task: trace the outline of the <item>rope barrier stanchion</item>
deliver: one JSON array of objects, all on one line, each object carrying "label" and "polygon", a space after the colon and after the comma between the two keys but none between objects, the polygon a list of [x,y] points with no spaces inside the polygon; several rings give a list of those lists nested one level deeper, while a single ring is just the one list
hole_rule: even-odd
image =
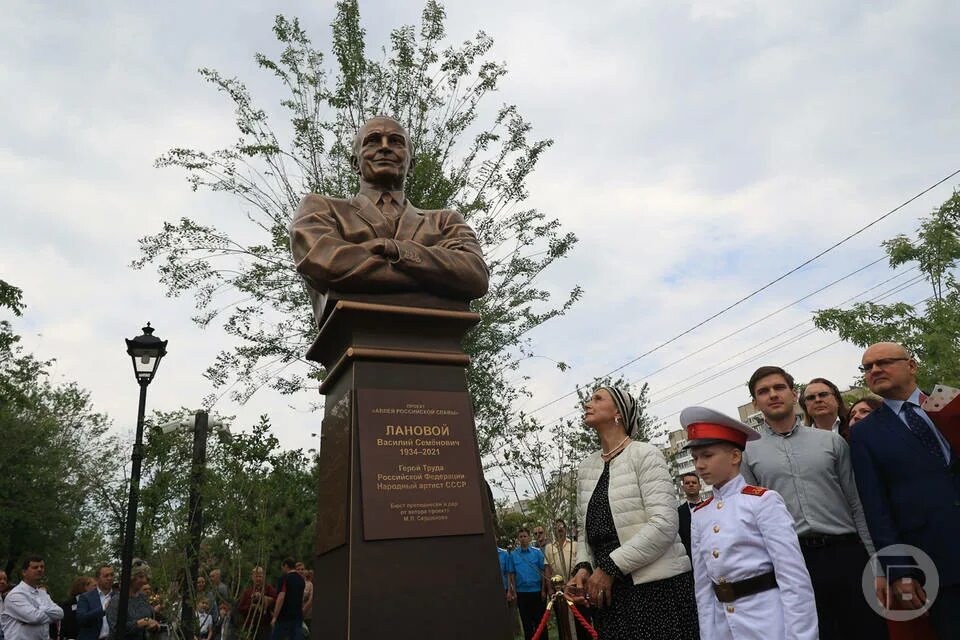
[{"label": "rope barrier stanchion", "polygon": [[[531,640],[540,640],[543,633],[546,628],[555,605],[560,609],[564,603],[581,625],[589,634],[595,640],[598,638],[598,633],[577,608],[574,602],[565,596],[563,579],[559,576],[552,576],[551,581],[554,591],[547,603],[545,612]],[[563,621],[558,612],[558,626]],[[564,634],[561,630],[561,638]]]}]

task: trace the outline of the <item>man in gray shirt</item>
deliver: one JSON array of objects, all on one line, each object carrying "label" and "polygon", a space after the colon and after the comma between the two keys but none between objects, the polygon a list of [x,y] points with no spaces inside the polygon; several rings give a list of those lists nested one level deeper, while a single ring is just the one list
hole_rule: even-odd
[{"label": "man in gray shirt", "polygon": [[741,473],[747,483],[773,489],[782,496],[793,518],[815,594],[821,640],[846,639],[872,640],[887,637],[884,621],[869,608],[861,586],[862,574],[873,548],[854,480],[848,444],[837,433],[803,426],[793,410],[797,399],[793,377],[780,367],[766,366],[756,370],[748,383],[754,407],[765,415],[760,440],[749,442],[744,453]]}]

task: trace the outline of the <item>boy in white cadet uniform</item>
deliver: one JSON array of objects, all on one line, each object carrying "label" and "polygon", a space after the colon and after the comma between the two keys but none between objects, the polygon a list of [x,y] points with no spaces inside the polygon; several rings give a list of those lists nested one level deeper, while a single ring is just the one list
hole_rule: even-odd
[{"label": "boy in white cadet uniform", "polygon": [[688,407],[681,412],[680,422],[687,431],[688,442],[697,472],[704,482],[713,485],[713,497],[703,502],[692,513],[691,548],[701,640],[814,640],[818,638],[817,615],[814,594],[791,516],[778,492],[746,484],[739,471],[743,451],[748,440],[758,439],[760,435],[745,424],[705,407]]}]

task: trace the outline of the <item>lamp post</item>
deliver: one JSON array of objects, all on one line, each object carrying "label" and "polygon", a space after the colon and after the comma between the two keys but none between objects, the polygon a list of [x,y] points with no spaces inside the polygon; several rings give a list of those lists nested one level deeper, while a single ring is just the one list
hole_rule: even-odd
[{"label": "lamp post", "polygon": [[127,613],[128,609],[136,515],[138,504],[140,478],[143,454],[143,436],[146,394],[147,387],[154,377],[162,357],[166,355],[166,342],[153,335],[154,330],[149,323],[142,329],[143,334],[135,338],[126,340],[128,354],[132,359],[135,376],[140,387],[135,443],[133,447],[129,498],[123,543],[121,565],[121,581],[117,621],[114,631],[115,638],[121,640],[126,635]]}]

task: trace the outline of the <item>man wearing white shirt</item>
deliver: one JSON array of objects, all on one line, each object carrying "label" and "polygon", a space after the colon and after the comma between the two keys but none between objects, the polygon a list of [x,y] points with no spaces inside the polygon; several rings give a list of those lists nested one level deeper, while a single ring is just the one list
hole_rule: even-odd
[{"label": "man wearing white shirt", "polygon": [[38,556],[29,556],[23,563],[20,583],[10,591],[5,600],[0,620],[5,640],[49,640],[49,624],[63,619],[63,610],[53,602],[48,593],[40,588],[45,571],[45,564],[43,558]]}]

